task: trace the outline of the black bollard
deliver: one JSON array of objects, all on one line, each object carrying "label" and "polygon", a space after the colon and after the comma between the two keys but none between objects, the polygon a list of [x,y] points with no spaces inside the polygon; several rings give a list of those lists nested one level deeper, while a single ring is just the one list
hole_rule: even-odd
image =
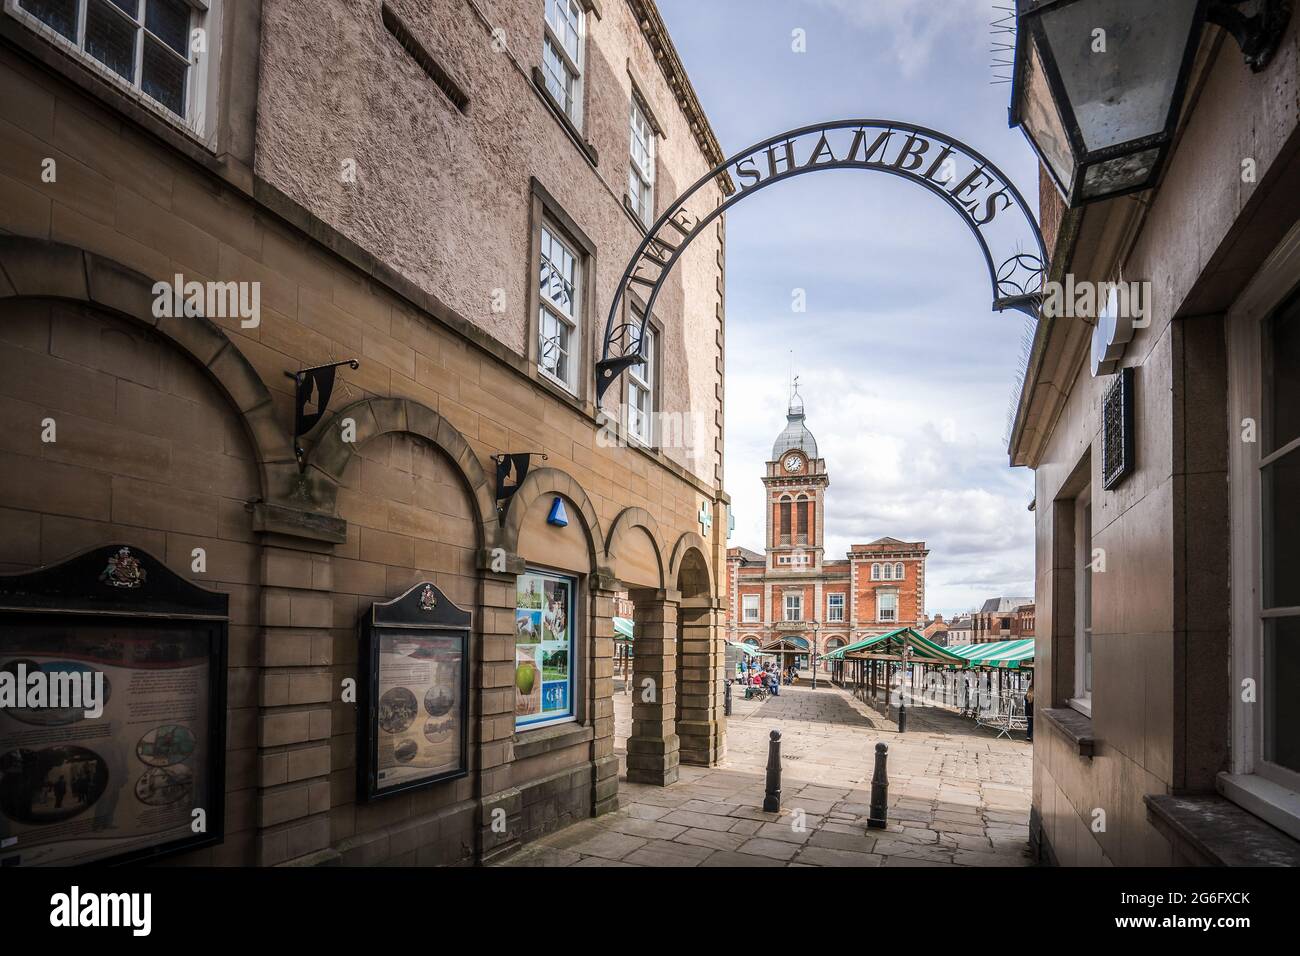
[{"label": "black bollard", "polygon": [[888,796],[887,763],[888,748],[886,744],[882,742],[876,745],[875,752],[875,765],[872,781],[870,813],[868,821],[868,828],[884,829],[887,824],[887,800]]},{"label": "black bollard", "polygon": [[725,683],[724,702],[724,715],[729,717],[732,713],[732,684],[730,680]]},{"label": "black bollard", "polygon": [[770,732],[769,753],[766,777],[766,790],[762,809],[766,812],[779,812],[781,808],[781,780],[780,747],[781,734],[776,729]]},{"label": "black bollard", "polygon": [[902,692],[902,688],[900,685],[900,691],[898,711],[898,731],[901,735],[906,729],[907,709],[905,705],[905,699]]}]

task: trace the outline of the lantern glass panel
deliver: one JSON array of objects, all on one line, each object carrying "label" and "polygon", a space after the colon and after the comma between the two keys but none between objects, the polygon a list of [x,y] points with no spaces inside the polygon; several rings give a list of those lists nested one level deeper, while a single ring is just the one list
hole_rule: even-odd
[{"label": "lantern glass panel", "polygon": [[1163,0],[1159,3],[1136,3],[1131,0],[1082,0],[1047,9],[1038,15],[1086,149],[1090,152],[1164,133],[1174,95],[1179,86],[1184,55],[1196,20],[1198,0]]},{"label": "lantern glass panel", "polygon": [[1023,125],[1059,183],[1068,189],[1073,179],[1073,160],[1067,135],[1056,103],[1051,93],[1037,45],[1030,42],[1028,68],[1025,75],[1025,91],[1023,95]]}]

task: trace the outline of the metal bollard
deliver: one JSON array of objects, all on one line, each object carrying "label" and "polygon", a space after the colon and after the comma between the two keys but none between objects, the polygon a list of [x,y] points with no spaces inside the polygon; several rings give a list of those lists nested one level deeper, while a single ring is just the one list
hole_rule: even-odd
[{"label": "metal bollard", "polygon": [[898,731],[900,734],[906,731],[907,709],[905,703],[905,699],[900,685],[900,694],[897,723],[898,723]]},{"label": "metal bollard", "polygon": [[868,828],[884,829],[887,824],[887,802],[888,794],[887,761],[888,747],[883,741],[875,746],[875,765],[872,782],[870,812],[868,820]]},{"label": "metal bollard", "polygon": [[729,717],[732,713],[732,684],[730,680],[725,682],[724,700],[724,715]]},{"label": "metal bollard", "polygon": [[762,809],[766,812],[779,812],[781,808],[781,796],[780,731],[774,730],[770,732],[769,751],[766,776],[766,790]]}]

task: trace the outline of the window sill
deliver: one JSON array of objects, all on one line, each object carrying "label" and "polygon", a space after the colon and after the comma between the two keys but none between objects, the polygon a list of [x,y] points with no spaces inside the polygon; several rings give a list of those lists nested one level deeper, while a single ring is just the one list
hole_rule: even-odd
[{"label": "window sill", "polygon": [[1179,796],[1160,794],[1149,794],[1144,797],[1149,821],[1183,855],[1201,865],[1212,866],[1300,866],[1300,843],[1222,796],[1205,794]]},{"label": "window sill", "polygon": [[1221,795],[1295,839],[1300,840],[1300,794],[1272,781],[1254,774],[1241,774],[1219,773],[1216,780],[1216,787]]},{"label": "window sill", "polygon": [[584,139],[581,132],[568,115],[547,89],[541,68],[534,65],[531,75],[533,86],[572,141],[593,168],[598,167],[598,154],[594,145]]},{"label": "window sill", "polygon": [[594,737],[594,728],[587,726],[568,723],[542,728],[534,731],[524,730],[515,732],[513,748],[515,759],[521,759],[541,755],[591,741]]},{"label": "window sill", "polygon": [[1035,714],[1049,723],[1068,740],[1072,743],[1080,756],[1093,757],[1095,752],[1096,739],[1093,735],[1093,727],[1092,720],[1072,708],[1045,708]]}]

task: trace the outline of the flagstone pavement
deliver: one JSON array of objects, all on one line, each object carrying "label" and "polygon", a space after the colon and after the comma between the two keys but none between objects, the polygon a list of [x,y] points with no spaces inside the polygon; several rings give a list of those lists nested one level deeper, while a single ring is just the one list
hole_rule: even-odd
[{"label": "flagstone pavement", "polygon": [[[532,842],[500,866],[1028,866],[1028,817],[1031,789],[1031,748],[1019,732],[1010,740],[940,707],[909,707],[907,732],[900,735],[891,719],[824,680],[812,691],[806,673],[800,686],[782,688],[781,695],[761,703],[734,697],[732,716],[728,719],[726,756],[717,768],[680,767],[680,780],[667,788],[628,783],[622,759],[618,811],[576,824]],[[889,824],[884,830],[867,828],[876,742],[888,744]],[[782,810],[777,814],[762,811],[768,743],[771,730],[782,732]],[[631,728],[630,699],[616,678],[616,748],[620,753]]]}]

